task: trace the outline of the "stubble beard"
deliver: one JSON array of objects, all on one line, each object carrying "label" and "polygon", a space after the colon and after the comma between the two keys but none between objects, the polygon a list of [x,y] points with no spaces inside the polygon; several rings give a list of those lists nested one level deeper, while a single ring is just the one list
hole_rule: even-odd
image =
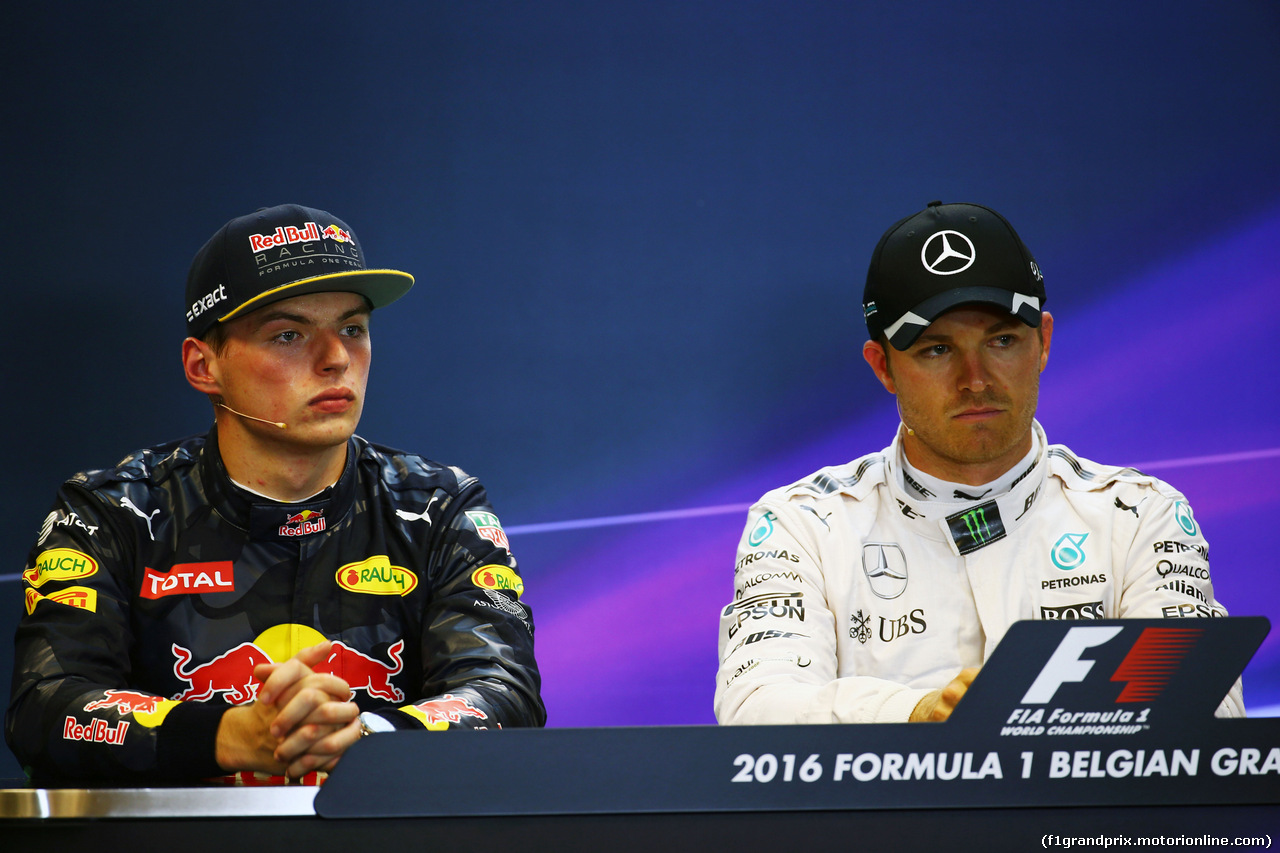
[{"label": "stubble beard", "polygon": [[[899,405],[903,423],[914,432],[914,437],[928,452],[949,464],[959,466],[984,465],[994,462],[1018,449],[1030,431],[1038,398],[1038,381],[1020,410],[1011,408],[1012,401],[1000,395],[987,393],[967,396],[947,408],[937,421],[923,415],[919,409],[899,398]],[[951,414],[968,408],[990,406],[1002,408],[1005,414],[995,421],[966,425],[953,421]],[[1010,467],[1018,461],[1012,458]]]}]

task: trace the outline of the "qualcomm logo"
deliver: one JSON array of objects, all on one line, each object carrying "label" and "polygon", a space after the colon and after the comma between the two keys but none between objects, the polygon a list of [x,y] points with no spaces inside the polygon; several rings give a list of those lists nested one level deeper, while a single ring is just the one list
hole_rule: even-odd
[{"label": "qualcomm logo", "polygon": [[921,260],[927,270],[938,275],[952,275],[962,272],[972,266],[976,258],[976,250],[971,240],[962,233],[952,230],[943,230],[934,234],[925,242],[921,252]]}]

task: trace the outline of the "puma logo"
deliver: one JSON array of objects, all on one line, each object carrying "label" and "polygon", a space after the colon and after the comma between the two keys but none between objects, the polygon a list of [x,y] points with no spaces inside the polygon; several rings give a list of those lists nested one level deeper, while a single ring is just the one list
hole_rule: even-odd
[{"label": "puma logo", "polygon": [[155,541],[154,534],[152,530],[152,520],[160,511],[159,507],[149,515],[145,514],[130,501],[128,497],[121,497],[121,505],[128,509],[141,518],[146,521],[149,536],[153,542]]},{"label": "puma logo", "polygon": [[434,494],[427,505],[421,513],[416,514],[400,509],[396,509],[396,514],[402,519],[409,521],[419,520],[426,521],[429,526],[431,522],[428,513],[432,505],[440,497]]}]

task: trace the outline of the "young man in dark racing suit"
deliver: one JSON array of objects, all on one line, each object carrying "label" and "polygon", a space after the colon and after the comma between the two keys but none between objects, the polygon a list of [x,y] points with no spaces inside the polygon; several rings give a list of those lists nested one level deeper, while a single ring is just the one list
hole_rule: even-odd
[{"label": "young man in dark racing suit", "polygon": [[358,737],[383,730],[540,726],[546,721],[533,649],[533,625],[505,534],[478,481],[457,469],[367,442],[354,434],[363,406],[370,356],[369,313],[405,295],[414,280],[404,272],[368,269],[352,229],[325,211],[285,204],[230,221],[196,255],[187,281],[187,336],[182,349],[186,380],[215,404],[215,424],[210,433],[135,452],[112,469],[81,473],[63,485],[23,572],[26,614],[17,632],[14,683],[6,720],[6,740],[34,780],[192,780],[246,772],[309,779],[332,768]]}]

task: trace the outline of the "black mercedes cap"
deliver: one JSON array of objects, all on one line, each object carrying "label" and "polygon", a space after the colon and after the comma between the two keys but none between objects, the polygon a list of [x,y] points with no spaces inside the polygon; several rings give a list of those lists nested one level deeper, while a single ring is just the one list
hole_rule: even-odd
[{"label": "black mercedes cap", "polygon": [[894,224],[881,238],[870,261],[863,297],[863,309],[868,332],[873,340],[883,333],[895,349],[905,350],[933,320],[949,309],[965,304],[982,303],[999,306],[1032,327],[1039,327],[1046,296],[1043,277],[1037,263],[1010,224],[999,213],[987,207],[965,203],[945,204],[934,200],[925,209]]},{"label": "black mercedes cap", "polygon": [[283,205],[263,209],[227,222],[197,253],[189,271],[186,288],[186,316],[188,336],[201,337],[218,322],[226,321],[280,300],[307,293],[335,291],[356,292],[366,297],[374,308],[385,306],[406,294],[415,280],[408,273],[385,269],[368,269],[359,243],[352,228],[328,212],[296,205]]}]

